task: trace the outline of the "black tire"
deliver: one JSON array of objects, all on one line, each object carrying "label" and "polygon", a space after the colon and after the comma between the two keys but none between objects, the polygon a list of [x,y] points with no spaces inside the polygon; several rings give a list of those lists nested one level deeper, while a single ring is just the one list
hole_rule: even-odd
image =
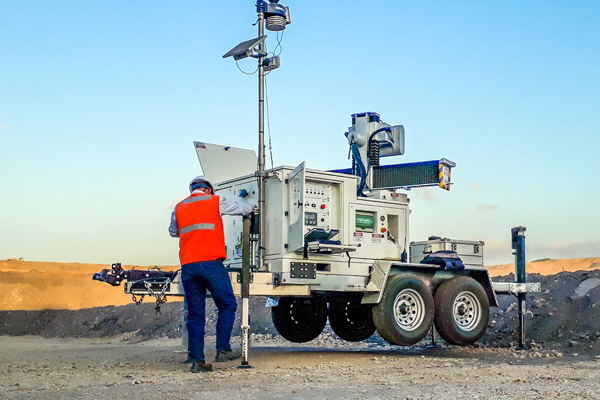
[{"label": "black tire", "polygon": [[394,275],[388,278],[380,304],[373,307],[373,318],[378,334],[391,344],[407,346],[415,344],[422,340],[428,333],[432,324],[434,316],[434,301],[428,286],[418,278],[406,275]]},{"label": "black tire", "polygon": [[310,341],[316,338],[323,330],[327,321],[327,303],[321,299],[309,298],[284,297],[279,299],[279,305],[272,308],[272,317],[273,323],[280,335],[291,342],[302,343]]},{"label": "black tire", "polygon": [[373,305],[363,305],[358,301],[344,301],[340,302],[331,302],[329,306],[329,322],[332,329],[338,336],[344,340],[354,342],[365,340],[372,336],[376,329],[373,320],[372,309]]},{"label": "black tire", "polygon": [[476,281],[470,277],[462,276],[445,281],[440,285],[435,294],[435,317],[434,321],[436,329],[442,338],[450,344],[463,346],[473,344],[482,337],[489,323],[489,299],[482,286]]}]

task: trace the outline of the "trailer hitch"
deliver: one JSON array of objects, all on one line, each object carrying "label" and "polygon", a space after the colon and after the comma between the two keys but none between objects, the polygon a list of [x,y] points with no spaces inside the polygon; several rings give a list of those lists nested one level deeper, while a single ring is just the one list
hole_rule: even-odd
[{"label": "trailer hitch", "polygon": [[[123,269],[121,263],[113,263],[110,269],[104,269],[100,272],[93,275],[92,279],[107,283],[113,286],[120,286],[121,282],[126,280],[126,292],[132,293],[132,301],[138,305],[142,303],[146,295],[154,297],[156,302],[155,311],[155,318],[161,317],[161,305],[167,301],[167,292],[178,271],[162,271],[158,266],[145,270],[138,270],[134,269],[128,270]],[[135,295],[141,293],[139,298]]]},{"label": "trailer hitch", "polygon": [[173,281],[173,280],[178,271],[164,271],[156,266],[150,269],[144,270],[138,270],[134,269],[128,270],[123,270],[121,263],[113,263],[110,269],[104,269],[100,272],[93,275],[92,279],[107,283],[113,286],[119,286],[123,280],[134,282],[132,284],[132,288],[139,286],[141,288],[145,287],[145,283],[164,284]]}]

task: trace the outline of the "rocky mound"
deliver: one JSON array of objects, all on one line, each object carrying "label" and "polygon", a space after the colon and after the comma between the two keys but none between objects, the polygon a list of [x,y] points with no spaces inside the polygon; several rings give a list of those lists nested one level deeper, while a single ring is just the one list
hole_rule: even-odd
[{"label": "rocky mound", "polygon": [[[181,337],[184,314],[182,301],[167,302],[160,307],[160,315],[156,315],[155,304],[149,300],[139,305],[133,303],[122,306],[112,306],[98,307],[75,310],[0,311],[0,335],[20,336],[25,335],[36,335],[61,338],[78,337],[96,338],[128,334],[132,337],[142,340],[161,337]],[[270,309],[264,306],[266,298],[253,298],[251,309],[253,333],[276,334],[271,322]],[[206,312],[207,318],[207,335],[214,335],[217,317],[217,310],[212,301],[208,299]],[[234,332],[240,332],[240,314],[238,310]]]},{"label": "rocky mound", "polygon": [[[543,292],[535,294],[529,294],[527,298],[527,307],[530,312],[526,318],[527,330],[527,336],[539,346],[562,347],[567,346],[576,347],[585,346],[600,350],[600,270],[564,272],[558,274],[547,276],[536,274],[528,274],[528,282],[541,282]],[[482,340],[484,344],[507,347],[517,343],[518,339],[518,318],[516,297],[510,296],[499,296],[500,307],[493,309],[488,332]],[[515,276],[511,274],[498,280],[513,281]]]}]

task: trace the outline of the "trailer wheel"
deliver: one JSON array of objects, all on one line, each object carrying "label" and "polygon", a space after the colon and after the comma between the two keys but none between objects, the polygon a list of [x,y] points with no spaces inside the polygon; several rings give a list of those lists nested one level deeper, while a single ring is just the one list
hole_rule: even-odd
[{"label": "trailer wheel", "polygon": [[372,305],[363,305],[356,301],[346,301],[342,302],[331,302],[329,306],[329,322],[332,329],[343,340],[355,342],[365,340],[372,336],[376,329],[373,320]]},{"label": "trailer wheel", "polygon": [[435,294],[435,317],[434,321],[436,329],[444,340],[450,344],[463,346],[473,344],[483,336],[489,321],[489,300],[482,286],[471,277],[461,276],[446,281],[440,285]]},{"label": "trailer wheel", "polygon": [[323,330],[327,321],[327,303],[321,299],[307,298],[281,297],[278,306],[272,308],[272,320],[275,327],[281,336],[292,342],[301,343],[310,341],[316,338]]},{"label": "trailer wheel", "polygon": [[394,275],[389,278],[380,303],[373,307],[373,320],[379,334],[387,341],[392,344],[406,346],[416,344],[426,336],[432,324],[434,313],[434,301],[428,286],[418,278],[404,275]]}]

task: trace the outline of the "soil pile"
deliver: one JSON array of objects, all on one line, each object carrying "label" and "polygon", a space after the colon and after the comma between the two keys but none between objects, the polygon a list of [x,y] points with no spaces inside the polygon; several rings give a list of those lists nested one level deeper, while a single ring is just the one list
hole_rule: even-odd
[{"label": "soil pile", "polygon": [[[541,282],[542,293],[527,294],[527,308],[530,312],[526,317],[527,335],[529,339],[535,342],[533,347],[588,347],[600,352],[600,269],[589,271],[564,272],[554,275],[546,276],[538,274],[528,274],[528,282]],[[492,310],[488,332],[481,342],[485,344],[504,347],[513,345],[518,342],[518,317],[516,296],[498,296],[500,306]],[[509,281],[514,281],[514,274],[496,280]]]},{"label": "soil pile", "polygon": [[[76,310],[0,311],[0,335],[20,336],[27,335],[37,335],[54,338],[67,338],[71,337],[90,338],[108,337],[120,335],[125,335],[133,339],[145,340],[153,338],[168,337],[172,338],[181,337],[184,318],[184,306],[182,301],[175,301],[162,304],[160,310],[160,315],[156,315],[155,303],[148,301],[138,305],[133,303],[122,306],[112,306],[98,307]],[[251,307],[252,325],[252,333],[276,334],[271,322],[270,309],[265,307],[266,298],[253,298]],[[217,318],[217,310],[212,300],[207,300],[206,316],[207,320],[206,335],[214,335]],[[237,312],[234,334],[239,334],[241,312]],[[241,309],[240,303],[237,310]]]}]

